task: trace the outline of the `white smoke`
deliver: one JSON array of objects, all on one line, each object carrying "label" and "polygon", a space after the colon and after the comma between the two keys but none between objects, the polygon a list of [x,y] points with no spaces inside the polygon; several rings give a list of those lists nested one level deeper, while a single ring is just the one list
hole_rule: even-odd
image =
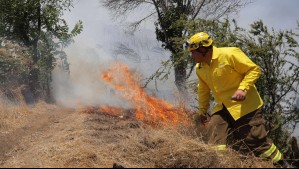
[{"label": "white smoke", "polygon": [[[101,79],[101,72],[109,67],[111,63],[120,62],[128,65],[131,70],[140,74],[143,79],[138,79],[142,87],[146,82],[146,78],[149,78],[161,65],[162,60],[167,59],[169,55],[163,50],[153,36],[149,38],[144,35],[149,31],[140,32],[134,36],[122,34],[120,32],[110,33],[107,29],[103,29],[106,33],[97,36],[105,39],[105,43],[90,40],[84,37],[84,33],[79,39],[77,39],[75,44],[71,45],[66,51],[70,65],[70,76],[68,77],[61,69],[57,68],[53,71],[52,93],[56,102],[59,104],[70,107],[83,106],[99,106],[108,105],[122,107],[129,107],[130,103],[126,100],[122,100],[114,94],[114,88]],[[177,101],[177,89],[174,83],[173,76],[170,76],[167,81],[153,81],[148,85],[146,89],[150,95],[154,95],[158,97],[173,103]],[[124,44],[135,52],[126,54],[126,52],[116,53],[118,46],[114,44]],[[112,39],[109,40],[109,34]],[[119,38],[115,40],[115,36]]]},{"label": "white smoke", "polygon": [[[66,20],[71,22],[69,25],[74,25],[78,20],[82,20],[84,25],[83,32],[75,38],[75,44],[71,45],[66,51],[70,65],[70,78],[68,78],[56,68],[53,73],[53,95],[57,103],[72,107],[80,105],[100,106],[104,104],[124,106],[129,104],[125,101],[121,100],[113,94],[113,88],[105,83],[100,77],[101,71],[106,69],[110,64],[117,61],[129,65],[130,69],[139,73],[145,78],[140,80],[141,86],[145,84],[147,78],[154,74],[161,65],[162,61],[169,59],[170,53],[161,48],[161,44],[157,42],[154,28],[147,25],[135,33],[135,35],[125,33],[124,27],[112,22],[111,17],[105,9],[100,6],[99,2],[95,0],[89,1],[79,1],[75,4],[75,8],[65,16]],[[172,102],[176,101],[177,91],[174,81],[173,71],[167,81],[153,81],[147,86],[146,90],[151,94],[168,101]]]},{"label": "white smoke", "polygon": [[53,72],[53,80],[52,84],[53,90],[53,94],[55,101],[59,104],[70,107],[83,106],[100,106],[106,104],[117,106],[124,106],[128,104],[122,100],[118,99],[112,91],[112,89],[106,82],[101,79],[101,71],[107,68],[111,62],[113,62],[112,58],[106,56],[106,55],[101,49],[94,47],[90,47],[84,48],[83,44],[79,46],[73,44],[68,50],[68,60],[70,64],[70,74],[69,76],[57,67]]}]

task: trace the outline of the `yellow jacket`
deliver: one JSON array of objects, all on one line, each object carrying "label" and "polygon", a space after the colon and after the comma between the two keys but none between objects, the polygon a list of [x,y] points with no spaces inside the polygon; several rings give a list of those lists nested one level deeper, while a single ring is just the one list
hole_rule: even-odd
[{"label": "yellow jacket", "polygon": [[[210,65],[203,63],[198,63],[196,66],[196,73],[199,80],[198,87],[199,115],[207,112],[210,106],[211,94],[212,91],[216,104],[216,105],[213,109],[212,114],[219,111],[223,108],[222,104],[224,104],[234,119],[237,120],[241,117],[259,108],[264,104],[254,84],[259,77],[261,73],[260,68],[247,57],[245,53],[238,48],[234,47],[230,47],[218,48],[213,46],[213,50],[212,59]],[[231,99],[231,97],[237,89],[245,90],[247,93],[246,99],[243,101],[235,101]]]}]

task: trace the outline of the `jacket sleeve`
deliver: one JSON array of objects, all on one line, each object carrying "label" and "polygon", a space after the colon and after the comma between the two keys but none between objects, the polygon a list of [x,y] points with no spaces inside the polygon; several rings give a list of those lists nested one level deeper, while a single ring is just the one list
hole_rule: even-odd
[{"label": "jacket sleeve", "polygon": [[238,88],[239,89],[243,90],[248,91],[250,87],[254,86],[254,84],[261,74],[261,71],[258,65],[255,64],[243,51],[238,48],[235,48],[232,56],[232,60],[231,61],[234,66],[234,69],[241,74],[245,75],[244,76],[244,77],[240,84]]},{"label": "jacket sleeve", "polygon": [[202,81],[200,77],[197,79],[199,79],[198,88],[198,99],[199,109],[198,113],[201,114],[207,113],[208,110],[210,105],[210,97],[211,97],[210,93],[210,89],[205,82]]}]

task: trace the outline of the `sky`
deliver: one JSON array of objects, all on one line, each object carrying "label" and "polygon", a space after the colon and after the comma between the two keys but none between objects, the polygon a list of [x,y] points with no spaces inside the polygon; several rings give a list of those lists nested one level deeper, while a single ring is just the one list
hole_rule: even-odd
[{"label": "sky", "polygon": [[[299,20],[299,9],[298,11],[299,4],[299,0],[253,0],[253,2],[241,9],[238,15],[235,15],[232,17],[237,18],[238,23],[243,27],[248,27],[252,23],[260,19],[266,24],[277,29],[287,29],[296,27],[296,21]],[[66,13],[66,18],[69,24],[74,24],[78,19],[83,20],[85,27],[84,34],[90,31],[94,32],[94,29],[99,29],[102,27],[106,27],[113,26],[117,25],[112,18],[108,11],[100,5],[99,0],[74,0],[74,8],[68,13]],[[150,23],[143,29],[152,29],[153,27],[152,23]],[[139,17],[134,14],[128,18],[129,20],[133,17]]]},{"label": "sky", "polygon": [[[116,60],[127,63],[132,69],[142,72],[146,78],[154,73],[160,66],[161,62],[169,59],[169,53],[161,49],[161,45],[155,38],[154,26],[151,21],[147,22],[133,35],[124,32],[126,23],[113,20],[108,10],[102,7],[98,0],[74,0],[74,8],[69,12],[65,12],[64,17],[71,28],[78,20],[82,20],[84,25],[83,32],[74,39],[75,43],[69,46],[66,50],[71,71],[71,81],[66,81],[59,71],[53,77],[53,85],[56,93],[55,98],[62,104],[72,106],[80,104],[96,105],[100,103],[126,104],[110,95],[109,89],[99,78],[100,71],[106,68],[109,63]],[[268,28],[273,28],[278,31],[288,29],[297,30],[297,22],[299,19],[299,0],[254,0],[254,2],[242,8],[238,14],[231,16],[236,19],[239,26],[245,28],[249,28],[253,21],[262,20]],[[154,91],[158,87],[157,95],[164,99],[170,100],[175,98],[173,91],[176,89],[172,75],[168,81],[157,82],[157,84],[150,83],[148,90]],[[122,44],[134,49],[134,53],[129,57],[118,53],[116,49]],[[126,19],[133,20],[139,17],[142,11],[138,11]]]},{"label": "sky", "polygon": [[265,25],[269,25],[268,28],[272,27],[276,30],[283,29],[281,30],[288,29],[295,29],[297,25],[296,21],[298,21],[299,19],[299,1],[297,0],[256,0],[255,2],[248,5],[242,9],[241,10],[239,14],[238,21],[238,22],[241,26],[245,27],[249,26],[253,22],[261,19],[264,23]]}]

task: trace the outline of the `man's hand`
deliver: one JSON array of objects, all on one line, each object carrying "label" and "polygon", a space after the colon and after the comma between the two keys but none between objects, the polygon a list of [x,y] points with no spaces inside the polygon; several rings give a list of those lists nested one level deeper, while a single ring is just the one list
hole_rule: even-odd
[{"label": "man's hand", "polygon": [[231,98],[232,100],[237,101],[244,101],[246,99],[246,95],[247,95],[246,91],[245,91],[238,89]]},{"label": "man's hand", "polygon": [[195,125],[198,126],[204,126],[209,122],[210,116],[207,114],[200,114],[196,113],[193,117],[195,122]]}]

